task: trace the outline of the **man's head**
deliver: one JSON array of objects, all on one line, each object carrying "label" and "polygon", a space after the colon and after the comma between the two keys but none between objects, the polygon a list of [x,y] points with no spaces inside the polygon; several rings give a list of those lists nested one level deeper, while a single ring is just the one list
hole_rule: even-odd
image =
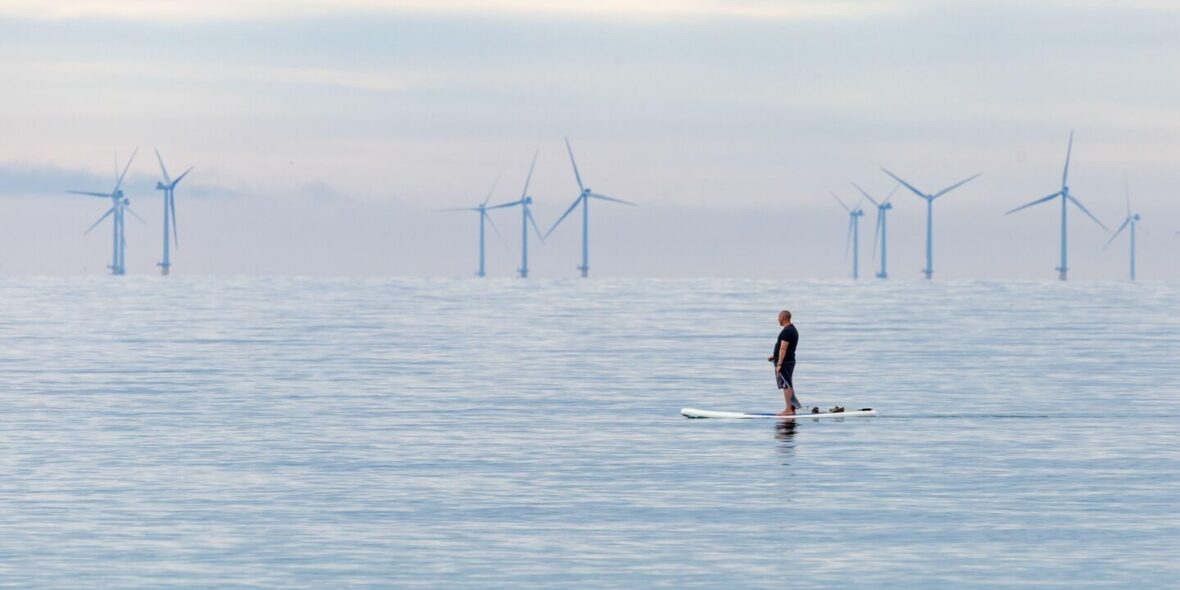
[{"label": "man's head", "polygon": [[790,311],[784,310],[779,312],[778,319],[780,326],[785,326],[790,324],[792,315]]}]

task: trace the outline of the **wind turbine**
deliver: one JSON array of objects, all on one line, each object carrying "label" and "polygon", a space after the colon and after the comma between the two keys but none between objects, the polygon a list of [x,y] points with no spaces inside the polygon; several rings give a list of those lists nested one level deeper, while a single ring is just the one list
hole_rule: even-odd
[{"label": "wind turbine", "polygon": [[158,150],[154,148],[160,166],[164,181],[157,183],[156,189],[163,191],[164,212],[163,253],[162,261],[156,265],[161,266],[161,275],[168,275],[170,271],[170,254],[169,233],[171,228],[173,241],[178,249],[178,231],[176,227],[176,220],[174,200],[174,189],[179,183],[194,167],[190,167],[173,181],[169,175]]},{"label": "wind turbine", "polygon": [[501,235],[498,229],[487,214],[488,210],[515,205],[515,203],[490,207],[486,207],[499,181],[499,177],[497,177],[484,200],[477,207],[445,209],[444,211],[477,211],[480,215],[479,264],[479,268],[475,276],[482,277],[486,277],[485,266],[485,222],[491,226],[498,236]]},{"label": "wind turbine", "polygon": [[848,234],[848,240],[851,240],[853,253],[852,279],[856,280],[859,278],[858,269],[859,237],[859,218],[864,215],[859,202],[852,208],[848,207],[834,192],[830,194],[850,215]]},{"label": "wind turbine", "polygon": [[579,188],[581,192],[571,205],[546,233],[545,237],[551,234],[562,221],[580,205],[582,209],[582,262],[578,269],[584,279],[588,276],[588,202],[592,198],[634,206],[636,205],[630,202],[595,193],[589,188],[583,185],[569,141],[565,138],[567,149]]},{"label": "wind turbine", "polygon": [[124,211],[129,212],[141,221],[144,220],[132,211],[129,206],[129,201],[124,195],[121,186],[127,172],[137,153],[137,147],[121,172],[119,170],[117,152],[115,163],[115,177],[116,181],[113,189],[108,193],[81,191],[66,191],[70,193],[112,199],[112,205],[101,217],[84,232],[85,236],[108,217],[113,216],[113,235],[112,262],[108,267],[113,275],[121,276],[125,274],[124,258],[125,250],[124,223]]},{"label": "wind turbine", "polygon": [[895,185],[894,189],[880,202],[876,201],[863,189],[854,183],[851,184],[867,199],[876,206],[878,210],[876,220],[873,246],[875,255],[878,242],[880,243],[881,251],[879,270],[875,277],[882,279],[887,279],[887,246],[886,213],[894,207],[888,202],[901,184]]},{"label": "wind turbine", "polygon": [[1124,221],[1108,241],[1104,247],[1109,246],[1125,228],[1130,228],[1130,281],[1136,281],[1136,262],[1135,249],[1136,225],[1141,219],[1139,214],[1131,212],[1129,200],[1129,186],[1124,178],[1126,197],[1126,216]]},{"label": "wind turbine", "polygon": [[924,199],[927,205],[926,244],[926,266],[922,271],[928,281],[932,278],[933,271],[932,238],[932,203],[938,198],[956,188],[976,178],[983,173],[978,173],[933,194],[924,193],[886,169],[882,168],[885,173],[903,185],[916,195]]},{"label": "wind turbine", "polygon": [[533,202],[533,198],[528,195],[528,188],[535,165],[537,154],[535,153],[519,200],[485,208],[489,210],[518,206],[522,207],[521,267],[517,270],[521,278],[528,278],[528,229],[530,224],[540,239],[544,242],[544,237],[540,231],[529,207]]},{"label": "wind turbine", "polygon": [[1062,185],[1059,191],[1008,211],[1004,214],[1007,215],[1023,209],[1061,197],[1060,264],[1056,269],[1059,273],[1059,279],[1063,281],[1067,280],[1068,269],[1067,240],[1067,216],[1068,204],[1072,202],[1076,206],[1102,228],[1107,231],[1106,227],[1091,213],[1070,193],[1067,180],[1070,159],[1072,148],[1073,133],[1071,129],[1062,179]]}]

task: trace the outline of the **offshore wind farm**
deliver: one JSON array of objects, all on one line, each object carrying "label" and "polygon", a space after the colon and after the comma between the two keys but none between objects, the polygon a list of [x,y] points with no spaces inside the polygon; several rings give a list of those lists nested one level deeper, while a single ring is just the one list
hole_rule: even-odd
[{"label": "offshore wind farm", "polygon": [[[590,200],[596,200],[635,207],[638,203],[597,193],[584,184],[570,141],[567,136],[563,141],[578,192],[576,197],[543,233],[533,210],[535,201],[530,189],[540,150],[534,154],[525,175],[521,194],[516,200],[489,205],[501,178],[498,174],[484,198],[477,206],[444,208],[437,211],[468,211],[479,213],[477,278],[487,278],[487,230],[489,226],[503,245],[507,243],[493,220],[494,210],[520,208],[519,261],[515,274],[522,279],[530,276],[530,232],[538,241],[533,247],[542,246],[562,223],[580,209],[580,264],[575,268],[583,279],[589,276]],[[876,279],[888,279],[888,215],[895,207],[891,199],[902,186],[925,201],[925,262],[920,274],[927,280],[933,279],[934,242],[933,205],[935,200],[979,177],[982,173],[972,175],[934,193],[926,193],[887,169],[880,170],[897,184],[885,197],[878,200],[855,182],[850,184],[860,195],[860,201],[850,206],[833,191],[828,193],[849,216],[845,238],[844,256],[851,262],[850,279],[859,280],[861,247],[858,221],[865,214],[859,203],[867,201],[877,209],[870,256],[877,259]],[[115,276],[126,274],[125,252],[127,248],[125,214],[129,213],[142,222],[147,223],[130,208],[130,201],[122,187],[135,157],[137,149],[122,167],[116,162],[114,188],[108,193],[71,190],[66,192],[111,199],[111,207],[83,233],[88,234],[108,217],[112,218],[112,238],[111,261],[107,268]],[[1005,216],[1056,199],[1061,199],[1058,278],[1063,281],[1068,279],[1068,235],[1067,212],[1070,205],[1076,207],[1100,228],[1109,234],[1107,227],[1070,192],[1068,179],[1075,135],[1071,129],[1068,139],[1060,189],[1051,194],[1007,211]],[[192,165],[175,178],[171,177],[158,148],[155,153],[161,176],[154,187],[162,193],[163,247],[161,260],[157,263],[162,275],[170,275],[172,252],[179,244],[176,216],[175,189],[193,170]],[[1104,244],[1103,249],[1129,227],[1130,281],[1136,281],[1136,226],[1140,219],[1139,215],[1130,213],[1129,188],[1126,192],[1127,216]]]},{"label": "offshore wind farm", "polygon": [[0,588],[130,588],[682,589],[1173,588],[1180,577],[1180,459],[1180,201],[1175,194],[1180,138],[1179,5],[1168,2],[894,2],[874,0],[480,0],[0,1],[0,224]]}]

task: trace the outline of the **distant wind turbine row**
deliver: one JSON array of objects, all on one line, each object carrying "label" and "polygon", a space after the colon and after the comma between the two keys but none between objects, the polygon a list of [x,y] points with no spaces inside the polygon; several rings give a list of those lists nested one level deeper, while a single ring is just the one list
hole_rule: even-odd
[{"label": "distant wind turbine row", "polygon": [[589,265],[589,227],[588,204],[591,198],[633,206],[634,203],[596,193],[584,185],[568,138],[565,142],[576,181],[580,192],[569,207],[543,235],[530,208],[534,201],[529,192],[529,187],[535,167],[537,155],[535,151],[519,200],[488,206],[495,184],[483,202],[476,207],[468,208],[447,209],[444,211],[476,211],[480,213],[479,268],[475,276],[486,277],[485,254],[485,220],[500,235],[487,212],[493,210],[521,206],[521,264],[516,273],[523,279],[529,276],[528,259],[529,228],[531,228],[542,242],[580,205],[582,210],[582,240],[581,263],[577,268],[583,278],[588,277]]},{"label": "distant wind turbine row", "polygon": [[[1068,236],[1067,214],[1071,203],[1105,231],[1109,229],[1072,194],[1068,185],[1068,177],[1074,133],[1070,131],[1060,190],[1008,211],[1005,215],[1060,198],[1061,204],[1060,239],[1060,260],[1056,268],[1060,281],[1068,280]],[[978,177],[981,173],[971,176],[935,193],[926,193],[887,169],[882,168],[883,172],[926,202],[925,266],[921,271],[926,279],[933,279],[933,202],[940,197]],[[881,252],[877,278],[887,279],[887,246],[886,213],[894,207],[888,202],[894,192],[879,202],[858,185],[851,183],[863,197],[875,205],[878,211],[874,241],[874,257],[879,243]],[[1139,214],[1131,212],[1129,189],[1125,187],[1126,197],[1126,216],[1120,226],[1106,243],[1107,246],[1125,230],[1129,228],[1130,244],[1130,280],[1136,280],[1135,263],[1136,226],[1141,219]],[[848,239],[853,246],[852,279],[859,278],[857,250],[858,236],[858,219],[863,213],[860,208],[860,200],[851,208],[833,193],[832,195],[849,214]]]},{"label": "distant wind turbine row", "polygon": [[[130,200],[126,198],[122,189],[123,181],[139,149],[135,149],[120,173],[117,152],[115,158],[115,186],[109,193],[69,190],[68,193],[111,199],[112,205],[100,218],[85,231],[84,235],[89,233],[108,217],[112,217],[113,233],[112,261],[108,267],[113,275],[120,276],[126,274],[125,261],[125,253],[126,247],[124,213],[129,213],[142,222],[147,223],[130,208]],[[156,188],[164,192],[164,225],[163,258],[158,264],[161,268],[161,274],[168,275],[171,266],[169,244],[170,227],[173,239],[178,247],[174,196],[174,190],[181,180],[191,172],[191,167],[174,180],[170,178],[158,150],[155,151],[164,177],[164,182],[158,182]]]}]

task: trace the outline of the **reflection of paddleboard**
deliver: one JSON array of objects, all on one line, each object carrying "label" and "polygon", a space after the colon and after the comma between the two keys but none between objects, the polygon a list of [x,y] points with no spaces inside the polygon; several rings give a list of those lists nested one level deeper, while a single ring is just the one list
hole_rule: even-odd
[{"label": "reflection of paddleboard", "polygon": [[767,419],[790,420],[812,418],[832,418],[876,416],[877,412],[869,407],[857,410],[848,410],[841,412],[828,412],[812,413],[800,412],[791,416],[778,416],[772,413],[748,413],[702,410],[691,408],[682,408],[681,414],[689,418],[741,419]]}]

